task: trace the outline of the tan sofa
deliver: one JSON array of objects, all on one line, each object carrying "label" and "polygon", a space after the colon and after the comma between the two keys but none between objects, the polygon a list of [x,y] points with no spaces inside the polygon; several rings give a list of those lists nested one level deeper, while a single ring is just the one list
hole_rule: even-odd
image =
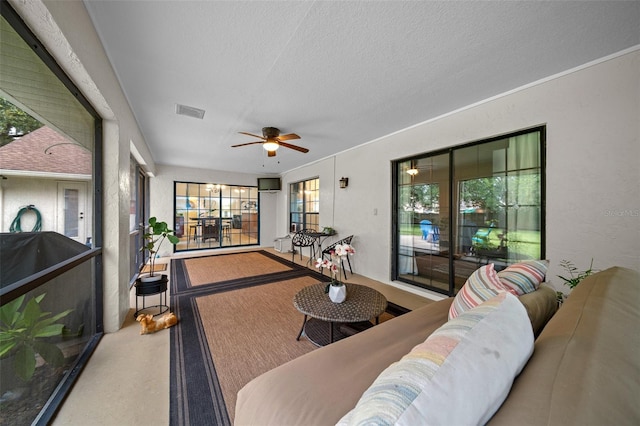
[{"label": "tan sofa", "polygon": [[[521,298],[533,325],[534,332],[544,328],[536,340],[534,354],[516,380],[507,399],[489,423],[496,424],[546,424],[640,424],[640,407],[638,403],[640,368],[640,335],[638,331],[640,307],[640,274],[627,269],[612,268],[589,277],[581,283],[547,324],[547,319],[554,312],[555,291],[543,286],[536,292]],[[235,425],[334,425],[354,407],[364,392],[384,369],[401,358],[447,321],[447,315],[452,297],[426,306],[389,321],[349,338],[312,352],[259,376],[238,392],[235,419]]]}]

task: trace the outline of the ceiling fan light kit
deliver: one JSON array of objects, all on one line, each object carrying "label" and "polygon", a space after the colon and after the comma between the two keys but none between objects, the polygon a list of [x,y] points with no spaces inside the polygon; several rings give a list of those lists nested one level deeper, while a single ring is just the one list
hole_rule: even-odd
[{"label": "ceiling fan light kit", "polygon": [[267,151],[269,157],[276,156],[276,150],[281,146],[305,153],[309,152],[309,149],[283,142],[289,140],[300,139],[300,136],[294,133],[284,135],[280,135],[280,129],[273,127],[264,127],[262,130],[263,136],[256,135],[251,133],[243,132],[238,133],[262,139],[258,141],[234,145],[231,147],[238,147],[256,144],[262,144],[263,148]]},{"label": "ceiling fan light kit", "polygon": [[263,144],[263,148],[267,151],[276,151],[279,147],[278,142],[270,141],[269,140]]}]

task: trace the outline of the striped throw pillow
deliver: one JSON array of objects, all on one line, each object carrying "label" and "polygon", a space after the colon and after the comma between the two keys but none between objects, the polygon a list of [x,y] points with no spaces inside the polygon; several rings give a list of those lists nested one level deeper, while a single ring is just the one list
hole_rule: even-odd
[{"label": "striped throw pillow", "polygon": [[479,305],[485,301],[495,296],[499,293],[507,290],[498,277],[494,269],[494,264],[490,263],[473,272],[456,296],[450,308],[448,318],[452,319],[464,312]]},{"label": "striped throw pillow", "polygon": [[514,264],[499,272],[497,275],[504,287],[513,294],[520,296],[537,290],[540,284],[545,278],[549,262],[548,260],[531,260]]}]

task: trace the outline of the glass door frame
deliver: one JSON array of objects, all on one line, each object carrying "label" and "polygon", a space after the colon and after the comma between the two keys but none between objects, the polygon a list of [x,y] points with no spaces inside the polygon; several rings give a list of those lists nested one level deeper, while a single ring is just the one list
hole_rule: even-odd
[{"label": "glass door frame", "polygon": [[258,245],[260,244],[260,194],[256,186],[198,182],[174,181],[174,221],[173,228],[181,242],[174,246],[174,252]]},{"label": "glass door frame", "polygon": [[[455,256],[453,244],[457,247],[458,236],[455,230],[458,221],[459,207],[460,203],[454,165],[456,151],[475,146],[490,143],[531,133],[539,132],[540,208],[540,259],[544,259],[546,255],[546,221],[546,126],[537,126],[515,132],[440,150],[404,158],[392,161],[392,187],[391,238],[392,243],[391,252],[391,280],[399,281],[451,296],[455,295],[456,291],[454,264]],[[399,215],[400,184],[399,180],[400,166],[409,162],[413,164],[421,159],[439,156],[444,154],[449,155],[449,175],[448,188],[450,204],[447,219],[449,225],[441,237],[449,241],[448,258],[449,263],[448,286],[446,290],[423,284],[403,278],[400,273],[400,233],[401,221]]]}]

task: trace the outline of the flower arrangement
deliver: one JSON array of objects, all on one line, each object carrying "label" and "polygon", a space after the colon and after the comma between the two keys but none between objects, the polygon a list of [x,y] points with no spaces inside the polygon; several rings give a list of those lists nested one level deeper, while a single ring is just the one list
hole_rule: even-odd
[{"label": "flower arrangement", "polygon": [[331,278],[331,282],[326,285],[325,293],[329,291],[329,286],[342,286],[343,284],[340,279],[340,266],[341,262],[346,256],[355,254],[355,250],[350,244],[337,244],[330,252],[331,260],[328,259],[318,258],[316,262],[315,267],[320,269],[325,268],[330,271]]}]

